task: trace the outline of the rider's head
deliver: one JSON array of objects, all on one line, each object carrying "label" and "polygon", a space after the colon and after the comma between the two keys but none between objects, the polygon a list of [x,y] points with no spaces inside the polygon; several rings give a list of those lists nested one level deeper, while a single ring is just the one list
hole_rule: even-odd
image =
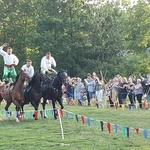
[{"label": "rider's head", "polygon": [[12,48],[10,47],[8,47],[7,50],[8,55],[11,55],[12,53]]},{"label": "rider's head", "polygon": [[49,52],[46,53],[46,57],[48,60],[51,56],[51,53]]},{"label": "rider's head", "polygon": [[32,64],[32,61],[28,59],[27,61],[27,65],[29,68]]}]

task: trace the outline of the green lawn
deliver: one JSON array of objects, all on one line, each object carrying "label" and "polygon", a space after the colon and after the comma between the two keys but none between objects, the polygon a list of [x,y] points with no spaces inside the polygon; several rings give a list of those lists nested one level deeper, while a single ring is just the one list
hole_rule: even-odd
[{"label": "green lawn", "polygon": [[[10,120],[7,119],[3,112],[4,108],[4,104],[1,105],[1,115],[3,120],[0,124],[0,150],[47,150],[51,149],[60,150],[149,150],[150,148],[149,144],[150,138],[144,141],[143,129],[150,129],[150,111],[146,110],[130,110],[126,107],[124,111],[121,107],[116,110],[115,108],[100,108],[84,106],[65,106],[65,110],[64,117],[62,117],[62,120],[64,132],[64,141],[61,136],[61,132],[59,120],[54,120],[51,116],[50,110],[48,113],[48,119],[41,119],[39,115],[39,120],[34,120],[29,114],[28,118],[23,119],[19,124],[15,122],[14,114]],[[108,133],[107,126],[108,122],[112,124],[119,124],[118,134],[114,134],[114,125],[112,125],[111,134]],[[130,127],[130,138],[123,138],[122,128],[123,126]],[[86,117],[90,118],[90,127],[85,119],[85,124],[83,124],[80,115],[83,115],[86,120]],[[25,110],[33,111],[33,109],[30,105],[26,105]],[[104,131],[101,131],[100,121],[104,121]],[[136,133],[134,128],[139,128],[140,130],[139,134]],[[46,105],[47,109],[51,109],[51,105]],[[10,108],[10,110],[14,110],[13,104]],[[78,114],[78,121],[77,123],[76,116]],[[67,119],[66,112],[67,111],[68,117]],[[72,112],[73,114],[69,113]]]}]

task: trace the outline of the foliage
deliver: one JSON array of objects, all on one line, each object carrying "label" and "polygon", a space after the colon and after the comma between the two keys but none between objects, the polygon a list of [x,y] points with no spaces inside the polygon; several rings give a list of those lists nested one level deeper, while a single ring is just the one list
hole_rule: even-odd
[{"label": "foliage", "polygon": [[[18,72],[23,64],[25,63],[27,58],[32,59],[36,72],[40,67],[40,61],[47,51],[50,51],[56,60],[58,70],[62,68],[68,70],[69,76],[76,76],[85,77],[88,72],[92,73],[94,71],[98,73],[101,70],[108,71],[107,77],[110,78],[119,72],[120,73],[127,76],[129,73],[134,71],[136,73],[141,70],[145,73],[149,71],[142,68],[148,69],[146,66],[134,64],[132,70],[128,65],[130,60],[130,56],[124,57],[118,57],[118,53],[123,50],[127,51],[132,50],[139,55],[140,52],[145,53],[145,49],[150,46],[149,30],[149,3],[144,0],[139,0],[136,6],[130,7],[129,1],[123,1],[122,6],[117,2],[113,1],[111,3],[102,1],[95,5],[85,3],[85,0],[47,0],[43,1],[39,0],[31,1],[33,0],[15,0],[11,1],[7,0],[0,0],[0,43],[6,42],[15,49],[13,51],[19,58],[20,62],[17,68]],[[136,61],[136,56],[131,58]],[[3,60],[1,58],[0,60],[1,65]],[[2,64],[0,70],[2,70]]]}]

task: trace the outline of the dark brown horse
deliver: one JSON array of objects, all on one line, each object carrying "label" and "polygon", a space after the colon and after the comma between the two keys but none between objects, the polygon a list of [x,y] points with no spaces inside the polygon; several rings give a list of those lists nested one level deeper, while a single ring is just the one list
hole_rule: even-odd
[{"label": "dark brown horse", "polygon": [[6,104],[5,108],[7,114],[8,112],[9,114],[8,109],[12,102],[16,107],[16,121],[19,122],[20,118],[20,111],[23,99],[24,94],[23,93],[24,87],[24,83],[28,78],[29,80],[29,76],[27,72],[23,71],[21,71],[19,75],[16,77],[16,81],[10,85],[10,86],[6,88],[6,85],[1,86],[0,89],[0,103],[3,99],[6,100]]},{"label": "dark brown horse", "polygon": [[22,110],[23,112],[23,107],[24,105],[29,103],[30,102],[35,109],[34,116],[37,121],[38,117],[38,109],[41,97],[43,97],[43,116],[46,117],[44,112],[45,110],[46,100],[48,99],[52,100],[52,103],[54,111],[54,116],[55,120],[57,118],[55,112],[56,107],[54,106],[57,100],[60,105],[62,110],[64,107],[62,103],[62,99],[61,99],[63,94],[62,91],[62,86],[66,81],[67,75],[66,71],[59,71],[56,76],[52,79],[45,75],[41,73],[36,73],[33,77],[31,81],[30,81],[25,93],[24,94],[24,101],[22,105]]}]

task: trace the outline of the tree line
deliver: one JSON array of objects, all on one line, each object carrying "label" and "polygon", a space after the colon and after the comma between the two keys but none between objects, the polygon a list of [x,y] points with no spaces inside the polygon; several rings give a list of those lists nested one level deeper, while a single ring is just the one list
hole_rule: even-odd
[{"label": "tree line", "polygon": [[[13,53],[16,54],[20,61],[19,65],[17,67],[18,73],[22,65],[26,63],[26,59],[30,59],[33,61],[33,65],[36,71],[39,71],[41,58],[45,55],[48,50],[56,60],[58,70],[63,69],[67,70],[70,76],[74,76],[85,77],[88,72],[92,72],[94,71],[98,73],[102,70],[103,72],[107,72],[107,78],[110,78],[119,73],[123,76],[126,76],[133,73],[136,74],[140,73],[147,74],[150,70],[149,52],[146,56],[146,50],[150,45],[150,11],[149,2],[146,0],[139,0],[132,8],[129,0],[123,1],[120,5],[120,1],[114,1],[110,2],[101,0],[96,4],[89,4],[84,0],[28,0],[0,0],[0,44],[7,42],[13,49]],[[0,59],[0,76],[2,76],[3,62],[2,56]]]}]

